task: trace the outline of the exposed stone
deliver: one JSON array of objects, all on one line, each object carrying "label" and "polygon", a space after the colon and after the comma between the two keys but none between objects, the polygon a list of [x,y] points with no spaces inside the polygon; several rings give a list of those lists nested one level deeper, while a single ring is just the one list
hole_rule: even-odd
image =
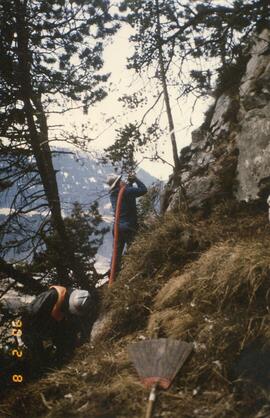
[{"label": "exposed stone", "polygon": [[228,121],[224,123],[224,115],[226,115],[230,108],[232,103],[232,99],[231,97],[224,94],[222,94],[218,100],[217,100],[214,113],[211,121],[210,128],[211,132],[216,136],[218,135],[222,132],[223,133],[228,133],[229,131],[230,126],[230,122]]},{"label": "exposed stone", "polygon": [[169,199],[167,203],[167,205],[164,205],[164,209],[171,211],[175,210],[180,209],[183,202],[183,197],[181,194],[179,189],[178,189],[172,193],[171,194]]},{"label": "exposed stone", "polygon": [[197,149],[201,149],[201,150],[205,149],[208,143],[209,138],[205,131],[204,131],[199,128],[199,129],[196,130],[192,132],[192,141],[190,147],[187,147],[191,150]]},{"label": "exposed stone", "polygon": [[256,199],[258,196],[260,180],[270,175],[270,102],[264,109],[259,112],[253,111],[244,118],[241,123],[242,130],[237,137],[237,146],[239,149],[239,153],[237,169],[237,173],[238,187],[236,195],[239,200],[245,200]]},{"label": "exposed stone", "polygon": [[270,188],[270,176],[267,177],[262,179],[261,179],[258,185],[259,189],[258,196],[262,198],[266,201],[270,193],[269,194]]},{"label": "exposed stone", "polygon": [[207,176],[201,177],[197,177],[196,181],[190,181],[186,186],[186,196],[189,203],[189,208],[198,208],[202,207],[204,202],[210,199],[220,192],[220,188],[218,184],[217,178],[212,172]]},{"label": "exposed stone", "polygon": [[255,110],[262,108],[268,104],[269,103],[270,95],[269,93],[265,93],[257,94],[254,92],[253,92],[248,95],[243,97],[242,100],[242,105],[246,111],[252,110],[253,109],[257,109]]},{"label": "exposed stone", "polygon": [[[239,152],[237,171],[237,180],[238,186],[236,195],[239,200],[252,200],[257,198],[261,190],[261,180],[270,176],[270,95],[269,91],[270,87],[270,53],[269,49],[270,35],[270,31],[264,30],[254,44],[251,53],[251,58],[247,66],[246,74],[244,75],[240,89],[240,107],[239,118],[240,132],[236,138],[236,142]],[[264,193],[266,193],[265,186],[264,187]]]},{"label": "exposed stone", "polygon": [[214,156],[210,154],[210,153],[206,151],[206,152],[200,154],[197,160],[197,164],[201,167],[206,166],[211,163],[215,161],[215,160]]},{"label": "exposed stone", "polygon": [[270,51],[270,30],[264,30],[260,35],[255,37],[251,51],[251,57],[247,65],[246,72],[241,81],[238,92],[221,95],[216,102],[210,123],[201,127],[193,132],[191,145],[183,149],[180,156],[180,171],[169,180],[164,208],[170,210],[180,207],[185,199],[190,208],[198,208],[210,202],[233,195],[239,200],[246,201],[270,194]]},{"label": "exposed stone", "polygon": [[263,79],[265,75],[269,74],[269,53],[270,31],[265,28],[260,35],[255,37],[253,46],[251,50],[251,58],[248,63],[245,74],[242,79],[240,89],[240,96],[243,97],[249,95],[252,91],[256,90],[256,83],[260,78]]},{"label": "exposed stone", "polygon": [[91,333],[90,339],[92,343],[95,343],[100,340],[111,330],[113,321],[112,320],[112,313],[110,312],[100,316],[95,322],[92,328]]},{"label": "exposed stone", "polygon": [[183,172],[181,176],[182,182],[185,183],[186,183],[189,178],[190,178],[191,174],[191,173],[187,171],[188,172]]}]

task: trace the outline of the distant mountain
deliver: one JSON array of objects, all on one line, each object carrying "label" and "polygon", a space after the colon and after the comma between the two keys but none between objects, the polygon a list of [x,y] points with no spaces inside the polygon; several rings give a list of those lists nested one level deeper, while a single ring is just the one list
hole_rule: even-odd
[{"label": "distant mountain", "polygon": [[[99,210],[103,218],[107,225],[111,225],[113,221],[111,206],[109,198],[108,187],[106,183],[107,176],[115,172],[113,166],[109,164],[105,165],[99,162],[97,158],[93,158],[90,154],[81,151],[71,154],[69,150],[63,150],[66,154],[59,154],[54,157],[54,166],[58,171],[57,176],[58,186],[63,208],[66,214],[72,209],[72,203],[77,201],[84,205],[88,206],[97,199],[99,204]],[[104,237],[103,244],[98,251],[96,267],[101,271],[106,271],[109,267],[110,260],[112,249],[112,234],[110,230]],[[136,175],[148,186],[158,180],[141,168]]]},{"label": "distant mountain", "polygon": [[[89,153],[81,151],[75,151],[64,148],[59,149],[54,149],[53,156],[53,160],[54,166],[57,172],[57,179],[60,197],[64,215],[68,215],[71,211],[73,202],[78,202],[85,208],[89,207],[95,200],[98,200],[99,206],[99,210],[107,224],[112,223],[112,216],[111,207],[109,199],[108,187],[106,183],[107,176],[115,172],[113,166],[109,164],[102,164],[97,157],[96,159]],[[0,222],[4,219],[9,210],[12,201],[17,191],[17,187],[15,186],[7,192],[1,195],[0,210]],[[111,231],[104,238],[104,243],[99,253],[99,263],[108,265],[108,260],[110,257],[112,241],[111,236]],[[148,186],[158,180],[145,171],[140,169],[137,174],[140,179]],[[29,214],[29,219],[31,216],[31,223],[37,226],[40,216],[33,214]],[[18,258],[22,254],[17,254],[11,253],[8,258]],[[28,249],[25,247],[23,255],[27,254]],[[31,189],[31,193],[35,190]]]},{"label": "distant mountain", "polygon": [[[109,205],[108,188],[106,184],[107,176],[115,172],[113,166],[109,164],[103,164],[96,158],[91,157],[91,154],[81,151],[77,151],[74,153],[67,149],[62,149],[63,154],[56,154],[53,159],[55,168],[57,171],[57,179],[62,206],[66,214],[69,213],[73,202],[78,201],[83,205],[87,205],[98,199],[100,207],[101,214],[106,216],[111,214]],[[148,186],[158,180],[152,176],[144,170],[140,169],[137,176]]]},{"label": "distant mountain", "polygon": [[[90,204],[95,200],[99,198],[101,214],[109,214],[107,205],[108,201],[106,197],[108,189],[106,185],[107,176],[115,172],[113,166],[109,164],[102,164],[98,158],[92,157],[90,153],[62,148],[53,150],[53,160],[54,166],[57,172],[57,179],[60,197],[64,212],[68,214],[72,208],[72,203],[77,201],[84,205]],[[0,208],[2,209],[1,213],[5,213],[9,209],[14,198],[17,192],[17,186],[15,185],[7,192],[1,194]],[[145,171],[140,169],[137,174],[143,182],[148,186],[158,180]],[[34,191],[31,187],[31,193]]]}]

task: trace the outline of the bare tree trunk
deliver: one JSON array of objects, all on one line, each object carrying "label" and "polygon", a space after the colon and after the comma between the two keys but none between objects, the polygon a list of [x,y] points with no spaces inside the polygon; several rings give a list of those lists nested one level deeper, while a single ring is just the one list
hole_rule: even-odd
[{"label": "bare tree trunk", "polygon": [[167,84],[166,74],[164,62],[162,46],[161,39],[161,32],[160,17],[159,4],[158,0],[156,0],[157,27],[157,31],[156,32],[158,45],[159,61],[161,78],[167,114],[171,141],[173,154],[174,166],[174,170],[177,171],[179,167],[179,160],[177,147],[175,133],[174,123],[171,108],[170,101]]},{"label": "bare tree trunk", "polygon": [[18,59],[20,71],[19,83],[30,136],[30,142],[40,175],[51,214],[53,228],[57,235],[59,243],[58,246],[59,259],[56,266],[60,284],[71,284],[68,274],[68,266],[71,266],[75,276],[80,281],[83,274],[76,261],[73,249],[66,231],[65,225],[62,216],[56,176],[52,161],[51,151],[48,142],[48,131],[45,113],[39,97],[32,87],[31,76],[31,57],[28,45],[28,35],[25,21],[27,6],[27,0],[22,1],[16,0],[16,10],[18,53]]}]

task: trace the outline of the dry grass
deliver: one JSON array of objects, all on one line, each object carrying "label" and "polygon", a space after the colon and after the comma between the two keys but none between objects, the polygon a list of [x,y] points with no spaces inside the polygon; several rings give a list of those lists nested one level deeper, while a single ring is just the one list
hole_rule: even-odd
[{"label": "dry grass", "polygon": [[171,306],[173,306],[178,303],[179,296],[185,291],[186,285],[192,281],[192,276],[193,276],[192,272],[188,272],[181,275],[173,275],[171,279],[164,285],[155,298],[155,308],[159,310]]},{"label": "dry grass", "polygon": [[[185,379],[179,378],[179,384],[183,383],[187,387],[199,388],[199,394],[203,396],[210,391],[214,391],[219,394],[224,393],[221,405],[225,399],[229,407],[219,412],[214,411],[215,405],[211,404],[208,408],[208,416],[236,416],[254,417],[261,405],[268,404],[268,396],[258,381],[233,383],[234,379],[242,376],[236,375],[234,370],[239,369],[240,353],[256,341],[259,357],[263,351],[265,346],[269,355],[269,288],[270,266],[270,246],[268,240],[261,242],[256,239],[252,241],[225,242],[212,247],[202,255],[200,259],[190,265],[188,271],[177,277],[173,277],[155,297],[155,312],[149,317],[149,328],[159,325],[162,336],[181,338],[194,343],[195,352]],[[254,364],[248,366],[249,372],[254,376],[257,366],[258,358],[254,358]],[[205,416],[202,411],[199,407],[199,416]],[[264,370],[260,369],[259,373],[264,374]]]},{"label": "dry grass", "polygon": [[250,309],[255,302],[256,304],[256,299],[264,294],[266,298],[265,302],[268,303],[268,291],[270,267],[270,247],[268,239],[263,241],[252,239],[254,240],[241,241],[236,244],[224,243],[214,246],[193,266],[196,273],[196,280],[193,281],[191,290],[197,294],[194,303],[207,297],[207,304],[213,303],[214,310],[218,306],[218,310],[226,309],[226,306],[237,304],[237,309],[240,304],[247,306],[245,307]]},{"label": "dry grass", "polygon": [[105,291],[103,308],[108,318],[98,340],[81,348],[68,366],[48,374],[38,381],[7,394],[0,405],[1,417],[54,418],[62,417],[107,418],[142,417],[145,408],[147,393],[141,385],[134,369],[127,356],[127,345],[135,340],[153,335],[157,330],[160,336],[178,338],[194,343],[194,353],[178,375],[170,389],[159,394],[154,417],[183,418],[270,418],[268,389],[255,380],[249,383],[247,379],[240,379],[239,366],[243,353],[254,343],[259,349],[259,356],[269,345],[270,332],[269,297],[270,261],[269,227],[266,214],[257,209],[223,205],[215,209],[210,218],[197,217],[191,220],[177,214],[171,215],[137,240],[127,256],[123,269],[113,287]]},{"label": "dry grass", "polygon": [[189,261],[196,258],[201,251],[208,247],[207,240],[203,238],[200,229],[191,222],[182,214],[168,214],[166,217],[160,220],[148,230],[139,235],[130,249],[129,253],[124,258],[124,262],[123,267],[112,288],[106,289],[103,300],[103,311],[112,313],[114,325],[109,333],[104,332],[103,337],[109,338],[124,335],[128,332],[133,332],[142,328],[146,325],[151,309],[153,298],[166,282],[168,278],[177,268],[181,268]]},{"label": "dry grass", "polygon": [[187,330],[189,333],[196,323],[195,318],[187,312],[176,309],[165,309],[154,313],[150,316],[147,329],[149,335],[153,335],[157,332],[160,337],[163,336],[186,340],[187,338]]}]

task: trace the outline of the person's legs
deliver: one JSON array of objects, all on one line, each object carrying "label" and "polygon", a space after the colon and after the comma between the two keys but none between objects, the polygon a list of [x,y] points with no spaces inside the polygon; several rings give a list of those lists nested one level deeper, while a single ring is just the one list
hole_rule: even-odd
[{"label": "person's legs", "polygon": [[125,245],[126,243],[127,247],[129,247],[134,239],[135,237],[135,230],[131,229],[127,229],[125,232],[124,237]]},{"label": "person's legs", "polygon": [[129,246],[132,242],[134,238],[135,234],[135,230],[125,227],[121,227],[120,225],[119,230],[117,246],[116,266],[116,272],[117,274],[120,270],[121,265],[121,261],[125,245]]},{"label": "person's legs", "polygon": [[119,235],[117,244],[117,248],[116,265],[116,273],[118,273],[120,269],[121,265],[122,254],[124,250],[125,244],[125,236],[124,231],[119,230]]},{"label": "person's legs", "polygon": [[40,371],[45,362],[46,358],[43,342],[42,336],[39,332],[35,327],[33,323],[30,319],[23,318],[23,329],[22,338],[23,342],[27,348],[28,357],[31,364],[31,369],[30,373],[34,375]]},{"label": "person's legs", "polygon": [[127,249],[131,244],[134,239],[135,233],[135,231],[131,229],[124,229],[120,232],[119,233],[119,241],[118,245],[119,245],[118,251],[117,262],[117,271],[121,270],[120,269],[122,256],[124,252],[126,246]]},{"label": "person's legs", "polygon": [[53,343],[56,347],[55,358],[59,365],[67,360],[72,354],[75,349],[78,345],[79,341],[79,332],[77,323],[77,319],[69,318],[69,320],[65,320],[60,322],[52,338]]}]

